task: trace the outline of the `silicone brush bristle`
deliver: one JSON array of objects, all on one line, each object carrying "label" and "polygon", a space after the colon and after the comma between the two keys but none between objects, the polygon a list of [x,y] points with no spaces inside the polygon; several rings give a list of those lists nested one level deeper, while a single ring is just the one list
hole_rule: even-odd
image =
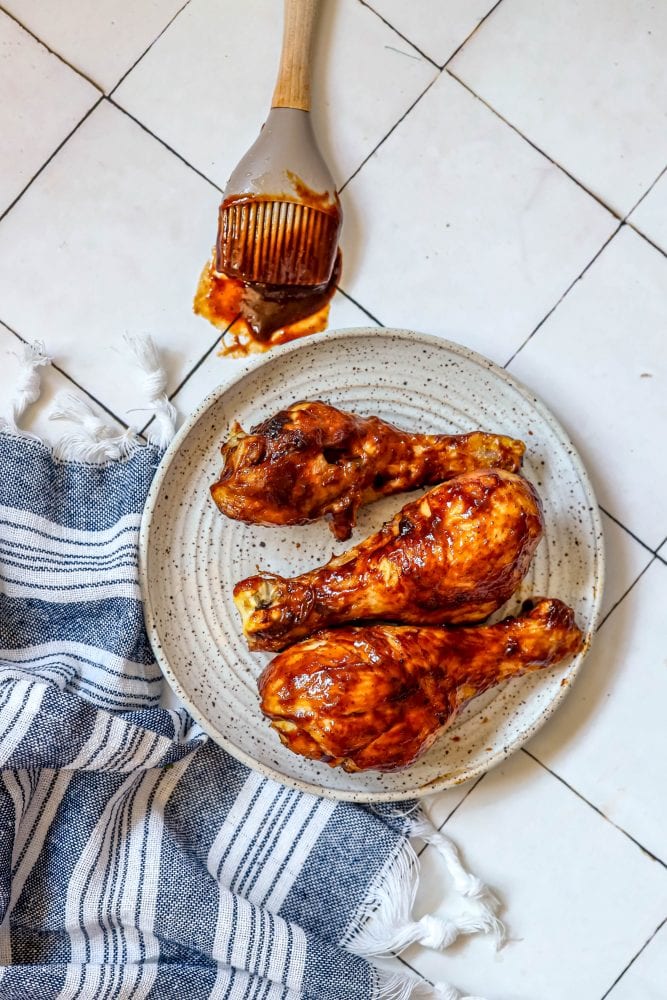
[{"label": "silicone brush bristle", "polygon": [[341,219],[338,212],[329,212],[298,202],[257,198],[221,204],[220,210],[216,256],[216,266],[218,271],[250,283],[307,286],[325,284],[329,281],[335,260]]}]

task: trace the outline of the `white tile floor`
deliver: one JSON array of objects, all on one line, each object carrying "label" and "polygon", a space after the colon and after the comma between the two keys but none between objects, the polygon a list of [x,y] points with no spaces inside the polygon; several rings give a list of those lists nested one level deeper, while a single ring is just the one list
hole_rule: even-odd
[{"label": "white tile floor", "polygon": [[[667,871],[637,848],[628,838],[523,751],[484,777],[444,827],[464,849],[467,863],[508,901],[505,917],[513,940],[495,954],[486,938],[476,937],[445,955],[423,949],[409,949],[404,957],[433,981],[445,975],[478,996],[511,1000],[602,998],[621,970],[620,954],[636,954],[663,919],[667,890]],[[423,855],[425,875],[417,904],[428,913],[442,900],[441,913],[453,912],[454,903],[448,902],[448,884],[431,847]]]},{"label": "white tile floor", "polygon": [[[275,75],[281,37],[279,30],[266,30],[275,20],[276,0],[246,0],[242,3],[221,3],[217,0],[193,0],[116,90],[112,98],[221,188],[244,150],[254,141],[264,118]],[[392,31],[373,12],[354,0],[325,5],[316,49],[313,88],[315,126],[322,151],[339,185],[344,183],[438,74],[438,69]],[[233,41],[253,37],[252,58],[235,48]],[[372,52],[372,72],[368,73],[367,54]]]},{"label": "white tile floor", "polygon": [[[328,0],[318,43],[316,127],[343,191],[345,213],[343,290],[334,299],[330,325],[401,325],[445,335],[480,350],[508,367],[544,398],[572,434],[592,474],[604,513],[609,563],[603,622],[585,671],[563,707],[527,748],[481,781],[438,796],[431,813],[461,843],[469,863],[502,892],[514,941],[496,956],[487,940],[471,941],[444,955],[412,948],[403,959],[430,980],[447,979],[494,1000],[667,1000],[667,845],[664,609],[667,602],[667,472],[663,449],[667,424],[667,6],[650,0],[564,0],[557,4],[539,0]],[[281,27],[276,0],[162,0],[136,5],[104,0],[91,11],[79,0],[56,5],[30,0],[4,0],[0,5],[0,357],[0,412],[14,383],[20,339],[43,339],[60,367],[47,373],[44,397],[28,414],[28,427],[53,440],[59,431],[47,418],[55,392],[76,383],[120,422],[141,424],[137,388],[119,343],[122,333],[152,331],[167,356],[170,391],[182,416],[240,363],[216,357],[214,330],[191,313],[191,294],[214,237],[217,202],[229,170],[259,128],[270,92]],[[430,848],[426,851],[423,905],[448,904],[448,885]]]},{"label": "white tile floor", "polygon": [[664,56],[667,49],[667,6],[654,0],[612,0],[601,8],[598,0],[561,0],[503,0],[449,65],[452,72],[530,140],[621,216],[629,212],[664,168],[667,155],[665,108],[667,104],[667,75],[664,71]]},{"label": "white tile floor", "polygon": [[35,174],[99,98],[98,91],[28,34],[6,14],[0,12],[0,92],[4,96],[0,105],[0,212],[4,212],[19,195]]}]

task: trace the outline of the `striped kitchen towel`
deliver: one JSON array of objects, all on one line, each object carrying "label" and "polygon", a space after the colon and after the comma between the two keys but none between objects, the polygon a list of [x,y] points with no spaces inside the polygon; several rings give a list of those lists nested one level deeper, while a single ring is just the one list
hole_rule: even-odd
[{"label": "striped kitchen towel", "polygon": [[[25,377],[0,437],[0,996],[5,1000],[272,998],[326,1000],[403,1000],[413,996],[457,998],[460,994],[448,985],[417,984],[399,972],[378,970],[368,959],[398,951],[415,941],[439,948],[474,930],[500,932],[495,900],[480,882],[464,870],[452,845],[415,806],[374,809],[317,798],[290,790],[246,768],[209,740],[183,709],[162,708],[163,682],[145,634],[138,578],[138,532],[143,504],[174,420],[155,351],[150,343],[138,347],[161,440],[144,446],[108,428],[79,400],[59,402],[57,414],[79,422],[63,449],[80,460],[66,459],[16,426],[23,408],[37,396],[40,366],[48,361],[38,348],[25,348]],[[419,866],[408,838],[413,833],[433,843],[445,858],[457,892],[469,898],[465,910],[450,918],[411,917]]]}]

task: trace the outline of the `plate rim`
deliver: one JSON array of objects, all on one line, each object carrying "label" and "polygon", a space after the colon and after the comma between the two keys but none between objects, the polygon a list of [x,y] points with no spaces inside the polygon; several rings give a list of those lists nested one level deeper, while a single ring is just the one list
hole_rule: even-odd
[{"label": "plate rim", "polygon": [[[406,329],[374,326],[329,330],[308,337],[305,346],[300,339],[284,345],[249,360],[204,397],[184,421],[163,454],[150,486],[142,514],[139,533],[139,579],[146,630],[153,653],[164,677],[194,720],[213,741],[246,766],[288,787],[329,799],[353,802],[397,802],[421,798],[475,779],[501,763],[524,745],[552,716],[569,693],[590,650],[598,626],[605,581],[605,545],[600,510],[590,478],[578,451],[560,422],[541,399],[513,375],[487,357],[463,345],[439,336]],[[583,649],[570,664],[567,684],[560,687],[535,724],[525,733],[499,748],[491,757],[457,776],[446,775],[406,791],[398,792],[332,789],[285,775],[276,769],[257,760],[235,745],[208,720],[192,701],[173,671],[162,650],[148,584],[148,553],[152,518],[162,485],[183,441],[208,410],[228,391],[256,371],[304,347],[332,341],[341,341],[362,336],[397,338],[446,350],[476,364],[502,380],[526,400],[564,444],[588,499],[595,540],[594,557],[595,591],[592,602],[590,622]]]}]

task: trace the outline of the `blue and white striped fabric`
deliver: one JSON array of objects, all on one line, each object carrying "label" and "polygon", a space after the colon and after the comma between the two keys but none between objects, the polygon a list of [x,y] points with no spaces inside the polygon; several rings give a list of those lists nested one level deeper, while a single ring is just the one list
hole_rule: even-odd
[{"label": "blue and white striped fabric", "polygon": [[137,544],[141,510],[161,453],[153,445],[135,449],[127,459],[103,465],[61,462],[40,441],[4,431],[0,436],[0,994],[3,1000],[60,1000],[246,998],[335,1000],[410,997],[413,988],[399,977],[383,975],[350,950],[392,867],[410,866],[405,819],[293,792],[248,770],[207,739],[185,712],[161,708],[162,681],[145,634],[137,570]]}]

